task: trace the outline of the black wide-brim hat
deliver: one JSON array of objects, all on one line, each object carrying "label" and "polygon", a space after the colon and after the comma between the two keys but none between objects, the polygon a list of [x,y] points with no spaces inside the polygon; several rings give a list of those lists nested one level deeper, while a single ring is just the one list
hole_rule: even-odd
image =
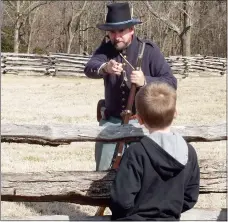
[{"label": "black wide-brim hat", "polygon": [[132,18],[131,17],[130,8],[128,3],[115,3],[107,5],[108,9],[108,12],[106,18],[106,23],[104,24],[98,24],[97,27],[98,28],[105,31],[119,30],[129,28],[135,25],[143,23],[138,19]]}]

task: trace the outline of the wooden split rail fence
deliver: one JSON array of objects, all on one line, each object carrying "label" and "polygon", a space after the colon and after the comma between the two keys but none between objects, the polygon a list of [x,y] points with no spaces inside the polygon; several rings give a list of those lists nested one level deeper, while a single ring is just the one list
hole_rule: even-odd
[{"label": "wooden split rail fence", "polygon": [[[55,201],[62,202],[68,202],[86,205],[97,206],[107,206],[109,201],[110,187],[115,176],[115,171],[110,170],[101,172],[91,171],[65,171],[41,172],[19,173],[2,173],[1,201],[26,202],[51,202]],[[73,142],[92,141],[99,141],[110,142],[123,140],[131,141],[135,141],[148,134],[147,130],[138,124],[130,124],[119,126],[108,126],[104,127],[90,124],[78,125],[39,125],[1,124],[1,142],[38,144],[52,146],[56,146]],[[226,160],[220,161],[205,158],[199,160],[201,176],[200,191],[200,195],[210,193],[226,193]],[[174,126],[172,130],[179,133],[189,142],[209,142],[227,140],[226,127],[226,123],[222,123],[214,126]],[[211,220],[226,220],[226,213],[227,209],[215,210],[210,210],[206,211],[202,209],[195,209],[183,214],[181,220],[199,220],[203,218]],[[103,220],[99,217],[91,217],[91,220]],[[111,218],[104,217],[106,220]],[[88,216],[85,220],[89,220]]]},{"label": "wooden split rail fence", "polygon": [[[48,55],[26,54],[18,53],[20,54],[10,53],[1,53],[1,73],[4,74],[27,75],[39,75],[62,76],[80,76],[85,77],[84,70],[85,65],[91,57],[91,56],[76,54],[52,53]],[[196,55],[196,56],[187,57],[179,56],[173,56],[165,57],[170,66],[174,74],[180,75],[183,77],[187,77],[189,74],[201,76],[223,76],[226,72],[226,64],[227,66],[226,58],[207,56]]]}]

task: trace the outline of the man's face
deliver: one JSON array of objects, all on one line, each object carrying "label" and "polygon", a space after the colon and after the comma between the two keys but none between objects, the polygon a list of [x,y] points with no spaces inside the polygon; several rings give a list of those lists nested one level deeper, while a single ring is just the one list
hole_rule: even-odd
[{"label": "man's face", "polygon": [[132,37],[134,33],[134,29],[132,26],[131,28],[123,29],[125,30],[120,30],[108,31],[108,34],[111,41],[115,48],[119,51],[123,50],[123,49],[127,48],[127,46],[131,43]]}]

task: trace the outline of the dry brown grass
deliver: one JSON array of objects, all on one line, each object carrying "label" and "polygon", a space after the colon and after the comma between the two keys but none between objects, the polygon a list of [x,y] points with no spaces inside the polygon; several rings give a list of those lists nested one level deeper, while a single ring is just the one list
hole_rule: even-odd
[{"label": "dry brown grass", "polygon": [[[96,80],[81,78],[61,78],[39,77],[23,77],[6,75],[2,77],[2,100],[1,117],[2,123],[21,123],[40,124],[63,123],[83,123],[96,122],[96,105],[98,100],[103,97],[104,88],[102,80]],[[73,143],[69,145],[56,147],[22,144],[14,144],[2,143],[2,157],[1,166],[2,172],[19,172],[57,170],[95,170],[94,155],[94,143],[89,142],[87,143]],[[193,125],[214,124],[226,121],[226,81],[225,77],[201,78],[196,77],[179,80],[178,85],[178,116],[174,123],[176,125]],[[2,219],[18,219],[26,216],[39,215],[63,214],[72,216],[94,215],[96,208],[88,206],[81,206],[76,204],[62,203],[16,203],[2,202],[1,208],[2,212]],[[199,158],[218,159],[225,162],[226,154],[226,145],[224,140],[220,142],[204,143],[192,143],[196,148]],[[214,195],[200,195],[199,201],[195,207],[214,208],[226,207],[226,195]]]}]

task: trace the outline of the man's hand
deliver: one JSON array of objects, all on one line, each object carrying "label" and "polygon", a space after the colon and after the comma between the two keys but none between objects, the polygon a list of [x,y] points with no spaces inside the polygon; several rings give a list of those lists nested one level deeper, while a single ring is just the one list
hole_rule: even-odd
[{"label": "man's hand", "polygon": [[141,71],[132,71],[132,73],[130,77],[131,83],[135,83],[137,87],[139,87],[144,86],[146,82],[145,79],[144,73],[140,70]]},{"label": "man's hand", "polygon": [[108,74],[121,75],[121,73],[123,70],[122,64],[117,62],[114,60],[110,60],[104,67],[104,69],[103,67],[104,72],[108,73]]}]

